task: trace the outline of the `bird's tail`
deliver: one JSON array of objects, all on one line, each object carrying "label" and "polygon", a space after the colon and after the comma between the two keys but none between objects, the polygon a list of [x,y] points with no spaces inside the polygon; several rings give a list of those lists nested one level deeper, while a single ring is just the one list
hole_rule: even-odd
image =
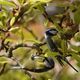
[{"label": "bird's tail", "polygon": [[64,61],[77,72],[78,72],[78,70],[72,66],[66,58],[67,57],[63,57],[59,55],[56,56],[56,57],[61,66],[63,66],[65,64],[61,61],[63,60]]},{"label": "bird's tail", "polygon": [[77,72],[78,72],[78,70],[72,66],[66,58],[64,58],[64,61],[71,67]]}]

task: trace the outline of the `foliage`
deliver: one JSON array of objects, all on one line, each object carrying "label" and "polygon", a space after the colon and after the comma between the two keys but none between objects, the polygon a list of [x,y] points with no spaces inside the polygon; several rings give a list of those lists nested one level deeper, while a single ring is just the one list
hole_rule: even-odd
[{"label": "foliage", "polygon": [[[80,63],[80,8],[80,1],[78,0],[54,0],[0,0],[0,80],[8,80],[10,77],[10,80],[54,80],[68,80],[66,79],[73,80],[79,80],[79,72],[78,73],[76,72],[67,65],[64,58],[70,57],[68,60],[68,61],[76,67],[78,71],[79,71]],[[49,48],[47,44],[48,41],[46,41],[44,33],[49,29],[55,29],[59,32],[57,34],[52,37],[49,37],[49,39],[51,38],[55,43],[58,49],[52,52]],[[58,57],[60,57],[63,60],[58,59]],[[61,67],[60,68],[60,64],[64,66]],[[57,57],[55,57],[55,56],[60,55]],[[59,54],[59,52],[61,53],[63,54]]]}]

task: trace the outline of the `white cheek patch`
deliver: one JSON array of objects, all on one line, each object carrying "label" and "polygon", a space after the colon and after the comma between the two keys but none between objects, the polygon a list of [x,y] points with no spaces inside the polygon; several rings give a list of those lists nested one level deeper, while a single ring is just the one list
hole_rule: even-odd
[{"label": "white cheek patch", "polygon": [[44,35],[44,36],[46,40],[48,36],[45,34]]}]

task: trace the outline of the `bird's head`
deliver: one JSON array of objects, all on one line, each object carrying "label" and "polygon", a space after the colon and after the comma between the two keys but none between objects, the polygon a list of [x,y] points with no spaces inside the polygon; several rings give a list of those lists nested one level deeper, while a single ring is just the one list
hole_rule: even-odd
[{"label": "bird's head", "polygon": [[46,36],[53,36],[57,34],[59,32],[55,29],[49,29],[45,31]]}]

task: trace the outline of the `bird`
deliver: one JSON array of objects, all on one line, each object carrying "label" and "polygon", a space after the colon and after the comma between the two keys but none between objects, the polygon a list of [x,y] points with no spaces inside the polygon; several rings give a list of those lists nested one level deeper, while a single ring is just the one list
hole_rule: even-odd
[{"label": "bird", "polygon": [[50,57],[41,56],[37,55],[33,55],[32,54],[31,59],[34,61],[38,59],[42,59],[43,64],[44,62],[44,67],[42,68],[38,68],[30,69],[26,69],[29,71],[39,73],[43,72],[48,71],[54,68],[55,64],[53,59]]},{"label": "bird", "polygon": [[47,30],[46,30],[44,35],[45,37],[46,42],[49,48],[52,52],[58,52],[59,54],[55,56],[58,61],[62,67],[64,64],[62,61],[63,60],[64,61],[70,66],[77,72],[79,71],[73,67],[69,62],[65,56],[63,56],[63,53],[58,49],[57,45],[53,39],[51,38],[56,35],[57,35],[58,31],[55,29],[49,29]]},{"label": "bird", "polygon": [[51,39],[53,35],[54,36],[59,32],[55,29],[49,29],[47,30],[46,30],[45,34],[44,34],[46,42],[48,46],[51,51],[57,51],[57,47],[55,42]]}]

